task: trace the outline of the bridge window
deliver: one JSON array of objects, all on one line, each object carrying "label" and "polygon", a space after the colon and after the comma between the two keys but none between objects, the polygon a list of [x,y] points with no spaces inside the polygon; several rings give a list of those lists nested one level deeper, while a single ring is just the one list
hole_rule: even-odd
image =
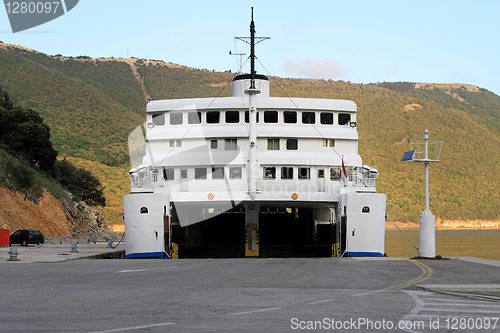
[{"label": "bridge window", "polygon": [[278,111],[264,111],[264,122],[267,123],[277,123],[278,121]]},{"label": "bridge window", "polygon": [[298,178],[301,179],[310,179],[310,168],[300,167],[298,169]]},{"label": "bridge window", "polygon": [[212,179],[224,179],[224,167],[212,167]]},{"label": "bridge window", "polygon": [[295,111],[284,111],[283,114],[284,123],[297,123],[297,112]]},{"label": "bridge window", "polygon": [[213,149],[217,149],[218,147],[218,140],[214,139],[210,141],[210,148]]},{"label": "bridge window", "polygon": [[289,150],[297,150],[298,148],[298,139],[287,139],[286,144],[286,149]]},{"label": "bridge window", "polygon": [[168,169],[163,169],[163,178],[167,181],[174,180],[174,169],[170,168]]},{"label": "bridge window", "polygon": [[[249,123],[249,111],[245,111],[245,123]],[[259,123],[259,113],[257,110],[256,119],[256,123]]]},{"label": "bridge window", "polygon": [[281,179],[293,179],[293,167],[281,167]]},{"label": "bridge window", "polygon": [[279,147],[280,139],[268,139],[268,150],[277,150],[281,149]]},{"label": "bridge window", "polygon": [[323,139],[323,147],[335,147],[335,140],[333,139]]},{"label": "bridge window", "polygon": [[341,125],[348,125],[350,122],[351,115],[350,114],[340,113],[338,116],[338,124]]},{"label": "bridge window", "polygon": [[152,115],[153,124],[156,126],[160,126],[165,125],[165,114],[163,113],[157,113]]},{"label": "bridge window", "polygon": [[188,173],[186,169],[182,170],[181,171],[181,179],[187,179],[188,177]]},{"label": "bridge window", "polygon": [[207,179],[207,169],[205,168],[195,168],[195,179]]},{"label": "bridge window", "polygon": [[218,111],[207,111],[206,114],[206,123],[210,123],[208,124],[215,123],[219,123],[220,121],[220,112]]},{"label": "bridge window", "polygon": [[175,113],[170,113],[170,125],[179,125],[183,123],[183,115],[181,112],[177,112]]},{"label": "bridge window", "polygon": [[267,179],[275,179],[276,177],[276,168],[274,167],[264,167],[264,178]]},{"label": "bridge window", "polygon": [[237,150],[237,139],[225,139],[225,150]]},{"label": "bridge window", "polygon": [[334,122],[334,117],[332,112],[321,112],[320,116],[320,120],[321,124],[332,125]]},{"label": "bridge window", "polygon": [[330,179],[333,180],[337,180],[341,179],[340,167],[336,167],[338,168],[331,168],[330,171]]},{"label": "bridge window", "polygon": [[201,122],[201,112],[189,112],[188,115],[188,124],[200,124]]},{"label": "bridge window", "polygon": [[325,177],[324,171],[323,169],[319,169],[318,172],[318,179],[324,179]]},{"label": "bridge window", "polygon": [[239,111],[226,111],[225,114],[225,122],[228,123],[239,123]]},{"label": "bridge window", "polygon": [[315,112],[302,112],[302,123],[305,124],[315,124]]},{"label": "bridge window", "polygon": [[233,179],[241,179],[242,177],[242,168],[240,167],[230,167],[229,170],[230,174],[230,178]]},{"label": "bridge window", "polygon": [[181,147],[181,142],[183,141],[179,140],[170,140],[169,143],[170,147]]}]

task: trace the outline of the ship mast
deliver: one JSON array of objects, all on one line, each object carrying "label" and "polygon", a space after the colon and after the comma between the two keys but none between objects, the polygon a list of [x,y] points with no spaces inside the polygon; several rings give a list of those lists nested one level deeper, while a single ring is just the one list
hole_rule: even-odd
[{"label": "ship mast", "polygon": [[255,45],[262,41],[270,39],[269,37],[255,37],[255,26],[253,18],[253,7],[251,7],[252,12],[251,16],[250,31],[250,38],[246,37],[235,37],[235,39],[243,41],[250,45],[250,60],[251,64],[250,75],[250,83],[249,87],[245,89],[245,93],[249,95],[249,151],[248,184],[249,195],[251,200],[255,200],[257,192],[256,185],[257,174],[259,173],[257,162],[257,148],[256,144],[257,140],[256,133],[257,114],[256,95],[261,93],[260,87],[256,82],[255,59]]},{"label": "ship mast", "polygon": [[255,200],[257,192],[256,185],[256,179],[258,171],[257,164],[257,155],[256,120],[257,114],[256,95],[260,93],[260,89],[257,89],[255,83],[255,25],[253,19],[253,6],[252,9],[252,19],[250,25],[250,43],[251,77],[249,89],[245,89],[245,93],[249,95],[249,163],[248,174],[249,180],[248,187],[250,199]]}]

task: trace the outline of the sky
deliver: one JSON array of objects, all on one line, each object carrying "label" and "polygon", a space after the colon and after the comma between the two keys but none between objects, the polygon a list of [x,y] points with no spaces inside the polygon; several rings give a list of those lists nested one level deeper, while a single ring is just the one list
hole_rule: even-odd
[{"label": "sky", "polygon": [[[500,95],[500,0],[439,1],[413,0],[320,1],[310,0],[265,1],[115,0],[80,0],[72,10],[48,23],[13,34],[7,14],[7,7],[0,9],[0,42],[24,46],[51,55],[127,58],[131,57],[161,60],[195,68],[237,72],[239,57],[228,53],[246,53],[244,60],[249,56],[249,46],[233,37],[248,37],[252,5],[257,35],[272,38],[256,45],[257,71],[262,74],[298,78],[320,78],[365,83],[405,81],[413,82],[474,84]],[[249,72],[249,61],[244,66],[244,71]]]}]

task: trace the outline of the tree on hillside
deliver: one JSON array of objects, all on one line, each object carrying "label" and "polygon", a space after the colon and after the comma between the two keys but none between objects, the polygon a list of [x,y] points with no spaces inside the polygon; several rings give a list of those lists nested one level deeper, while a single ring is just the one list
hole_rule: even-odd
[{"label": "tree on hillside", "polygon": [[3,88],[0,84],[0,108],[2,108],[2,107],[7,110],[9,110],[13,109],[14,105],[14,104],[10,99],[10,95],[9,97],[8,93],[3,91]]},{"label": "tree on hillside", "polygon": [[52,171],[55,162],[57,158],[58,152],[52,146],[50,139],[50,127],[44,123],[43,118],[35,111],[14,105],[7,93],[3,91],[0,86],[0,142],[4,144],[10,151],[14,155],[22,159],[24,159],[46,171]]},{"label": "tree on hillside", "polygon": [[62,185],[66,187],[71,193],[90,205],[106,206],[106,201],[103,192],[104,188],[99,180],[93,176],[91,172],[83,168],[77,167],[65,159],[56,162],[56,177]]}]

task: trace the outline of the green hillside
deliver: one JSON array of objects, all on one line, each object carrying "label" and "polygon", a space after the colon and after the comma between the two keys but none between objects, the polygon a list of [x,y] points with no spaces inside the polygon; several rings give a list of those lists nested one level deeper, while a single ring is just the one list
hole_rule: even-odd
[{"label": "green hillside", "polygon": [[[0,48],[0,83],[18,105],[33,109],[40,113],[52,130],[52,140],[54,145],[60,152],[60,156],[74,156],[98,161],[110,165],[121,165],[128,161],[127,150],[124,144],[129,133],[143,120],[138,113],[139,103],[127,101],[128,90],[136,92],[132,95],[143,94],[140,87],[130,71],[131,82],[136,89],[129,88],[124,91],[118,90],[111,92],[107,84],[98,83],[104,75],[110,77],[105,80],[110,84],[123,78],[126,64],[109,62],[84,63],[77,60],[58,60],[41,54],[14,48],[9,50]],[[92,78],[94,72],[96,77]]]},{"label": "green hillside", "polygon": [[[408,141],[422,141],[425,128],[429,130],[431,140],[444,141],[441,163],[431,164],[430,179],[431,211],[440,219],[500,219],[500,105],[500,97],[484,89],[462,84],[420,84],[407,82],[383,83],[364,85],[341,81],[293,79],[270,77],[271,96],[333,98],[353,100],[358,106],[359,151],[365,164],[377,167],[380,172],[377,182],[378,191],[388,195],[388,213],[395,221],[416,221],[423,210],[424,171],[423,164],[400,162],[404,152],[410,150]],[[112,61],[53,57],[12,47],[11,49],[0,48],[0,83],[18,103],[39,111],[52,129],[53,143],[62,156],[74,157],[83,165],[87,159],[98,163],[100,172],[104,176],[106,165],[114,166],[115,172],[127,168],[127,139],[129,132],[144,120],[144,105],[147,98],[160,99],[227,96],[231,94],[231,80],[234,74],[195,69],[155,61],[118,59]],[[100,179],[111,193],[120,194],[128,190],[117,185],[115,180],[108,184],[105,179]]]}]

